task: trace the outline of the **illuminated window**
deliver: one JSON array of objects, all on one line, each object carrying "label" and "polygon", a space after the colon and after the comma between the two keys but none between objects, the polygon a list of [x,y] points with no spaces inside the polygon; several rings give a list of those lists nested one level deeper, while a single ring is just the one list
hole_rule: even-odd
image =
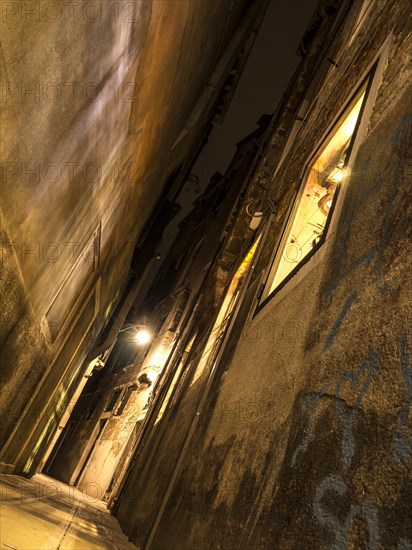
[{"label": "illuminated window", "polygon": [[277,253],[263,297],[267,296],[282,286],[321,245],[324,241],[336,197],[340,186],[344,185],[348,175],[347,170],[347,165],[363,105],[365,100],[367,83],[357,93],[309,164],[304,177]]}]

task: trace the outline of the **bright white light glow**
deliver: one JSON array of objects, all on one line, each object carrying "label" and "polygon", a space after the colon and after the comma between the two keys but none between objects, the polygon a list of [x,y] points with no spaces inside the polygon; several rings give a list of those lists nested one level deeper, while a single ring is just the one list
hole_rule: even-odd
[{"label": "bright white light glow", "polygon": [[337,173],[333,175],[331,179],[332,179],[337,182],[339,182],[343,180],[344,175],[342,171],[338,171]]},{"label": "bright white light glow", "polygon": [[148,343],[151,339],[151,335],[147,330],[143,330],[143,329],[138,331],[134,337],[135,341],[140,345],[143,345]]},{"label": "bright white light glow", "polygon": [[158,376],[158,374],[155,370],[151,369],[147,372],[147,378],[151,381],[149,382],[154,383],[156,380]]}]

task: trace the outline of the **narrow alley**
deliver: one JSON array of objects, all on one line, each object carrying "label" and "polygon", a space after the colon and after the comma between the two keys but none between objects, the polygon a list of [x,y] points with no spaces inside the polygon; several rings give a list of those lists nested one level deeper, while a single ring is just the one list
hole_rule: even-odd
[{"label": "narrow alley", "polygon": [[117,521],[108,511],[106,505],[93,496],[94,485],[90,485],[88,494],[41,474],[37,474],[30,479],[9,475],[1,475],[0,542],[2,549],[19,550],[136,550],[136,546],[129,541],[122,531]]},{"label": "narrow alley", "polygon": [[412,550],[412,503],[410,498],[412,455],[412,2],[407,0],[1,0],[0,5],[0,416],[1,550]]}]

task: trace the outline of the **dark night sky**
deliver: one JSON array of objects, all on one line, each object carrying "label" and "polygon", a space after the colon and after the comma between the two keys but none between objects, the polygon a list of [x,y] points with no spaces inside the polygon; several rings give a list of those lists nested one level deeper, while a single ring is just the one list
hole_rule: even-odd
[{"label": "dark night sky", "polygon": [[[263,113],[273,113],[300,59],[296,52],[301,39],[318,4],[318,0],[271,0],[261,27],[249,57],[223,124],[215,126],[204,149],[194,167],[193,173],[200,178],[201,188],[205,188],[210,178],[217,170],[224,173],[236,149],[236,144],[257,127],[256,122]],[[157,250],[163,260],[178,234],[178,223],[190,212],[192,203],[199,195],[200,189],[196,189],[189,181],[184,186],[178,201],[183,208],[164,231],[162,242]],[[141,294],[143,297],[160,268],[162,262],[155,262],[143,286]]]},{"label": "dark night sky", "polygon": [[256,128],[256,122],[263,113],[273,113],[300,59],[296,52],[301,39],[318,4],[318,0],[271,0],[261,27],[240,80],[232,102],[222,125],[216,125],[210,136],[209,141],[199,158],[192,172],[199,176],[203,187],[205,186],[213,173],[217,170],[224,172],[235,151],[235,144]]}]

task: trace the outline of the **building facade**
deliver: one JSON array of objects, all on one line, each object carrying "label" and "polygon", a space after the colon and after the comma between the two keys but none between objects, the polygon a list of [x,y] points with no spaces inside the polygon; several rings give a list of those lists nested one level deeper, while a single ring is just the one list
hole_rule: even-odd
[{"label": "building facade", "polygon": [[263,152],[257,152],[249,189],[217,254],[183,332],[178,335],[181,343],[169,364],[170,376],[144,424],[132,459],[110,505],[129,537],[143,548],[409,548],[412,538],[407,492],[411,455],[410,439],[411,307],[410,269],[411,235],[411,31],[405,14],[411,10],[407,2],[376,2],[322,3],[302,43],[303,60],[269,126],[270,137],[262,138]]},{"label": "building facade", "polygon": [[[108,70],[98,75],[90,52],[90,79],[113,91],[111,75],[138,75],[138,105],[118,102],[118,118],[101,103],[76,104],[63,126],[53,125],[55,105],[45,126],[30,109],[19,119],[28,137],[33,125],[41,139],[30,144],[11,139],[9,164],[1,165],[5,182],[3,283],[6,293],[3,368],[5,390],[2,469],[27,475],[41,470],[106,502],[128,536],[139,548],[181,550],[196,548],[248,549],[410,549],[412,538],[409,488],[411,459],[411,303],[410,258],[412,246],[411,154],[412,38],[407,0],[321,0],[298,49],[302,60],[274,113],[261,119],[257,130],[240,142],[226,174],[216,174],[180,227],[180,232],[145,298],[138,293],[164,227],[175,214],[175,200],[214,121],[221,120],[266,5],[259,2],[172,2],[134,2],[139,16],[132,25],[119,28],[109,2],[105,19],[107,33],[98,56],[105,52]],[[17,48],[6,35],[7,97],[11,107],[19,100],[18,71],[42,68],[46,54],[36,43],[36,26],[22,46],[34,56],[21,65]],[[78,49],[67,63],[75,76],[77,60],[98,34],[85,10]],[[150,327],[153,340],[137,352],[119,328],[142,323]],[[13,186],[23,145],[36,162],[48,161],[46,172],[27,171],[17,191]],[[51,187],[57,164],[50,150],[74,169],[73,180]],[[104,177],[91,189],[80,180],[92,164],[105,167]],[[79,128],[78,151],[68,151],[65,138]],[[70,243],[65,264],[55,265],[61,242]],[[41,11],[36,22],[53,35],[62,28],[43,21]],[[144,43],[140,50],[129,49],[135,32]],[[111,160],[118,159],[120,186],[112,173]],[[136,160],[132,179],[127,181],[131,158]],[[40,189],[31,203],[29,183]],[[74,394],[77,402],[72,411],[66,406]],[[41,235],[30,249],[30,235]],[[87,125],[93,109],[94,128]],[[18,23],[27,26],[28,13]],[[130,233],[133,249],[125,246]],[[15,17],[13,4],[6,17]]]},{"label": "building facade", "polygon": [[[69,3],[53,7],[40,2],[7,3],[2,6],[2,81],[1,138],[2,234],[1,289],[5,298],[1,324],[2,398],[1,461],[3,471],[31,475],[39,469],[68,406],[75,397],[91,362],[109,350],[153,258],[152,249],[174,212],[174,202],[216,118],[223,118],[228,90],[237,83],[265,11],[266,2],[195,2],[135,2]],[[153,227],[154,211],[161,214]],[[24,38],[17,42],[14,33]]]},{"label": "building facade", "polygon": [[137,326],[132,322],[145,320],[145,325],[153,337],[146,345],[138,347],[134,338],[133,330],[121,332],[104,366],[90,377],[66,424],[45,463],[42,471],[51,476],[107,501],[111,499],[114,488],[123,480],[124,466],[134,446],[143,421],[148,413],[151,419],[152,405],[162,389],[163,382],[170,377],[169,358],[180,341],[177,335],[186,331],[187,317],[194,307],[206,276],[214,262],[219,244],[232,226],[244,202],[239,197],[248,191],[250,173],[253,168],[262,137],[267,131],[271,117],[265,115],[259,122],[259,128],[240,143],[225,175],[217,173],[212,177],[206,190],[197,200],[193,209],[179,225],[179,232],[163,264],[160,272],[139,310],[129,314],[130,327]]}]

